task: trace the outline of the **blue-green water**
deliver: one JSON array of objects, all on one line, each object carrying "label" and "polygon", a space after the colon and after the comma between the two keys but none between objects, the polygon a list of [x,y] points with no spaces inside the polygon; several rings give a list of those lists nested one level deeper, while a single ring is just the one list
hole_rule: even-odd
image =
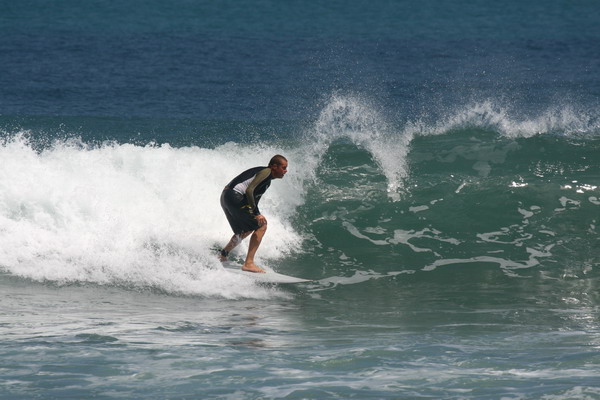
[{"label": "blue-green water", "polygon": [[[600,195],[600,31],[600,7],[594,1],[508,2],[244,2],[57,2],[28,1],[0,4],[0,368],[2,399],[98,398],[103,399],[402,399],[425,398],[480,399],[594,399],[600,397],[599,253]],[[222,271],[213,251],[232,235],[217,201],[223,185],[244,169],[265,163],[275,152],[287,155],[290,173],[273,184],[260,203],[270,227],[256,258],[260,265],[315,282],[288,287],[262,286]],[[244,256],[245,243],[233,257]]]}]

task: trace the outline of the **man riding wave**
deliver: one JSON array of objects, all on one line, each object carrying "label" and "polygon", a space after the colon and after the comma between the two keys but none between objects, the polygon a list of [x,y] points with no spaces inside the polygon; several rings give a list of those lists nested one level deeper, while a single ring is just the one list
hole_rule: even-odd
[{"label": "man riding wave", "polygon": [[234,234],[228,243],[220,252],[220,261],[227,261],[229,253],[247,237],[252,234],[247,255],[242,270],[260,273],[266,272],[254,263],[254,257],[267,228],[267,221],[258,208],[258,204],[262,196],[269,187],[273,179],[281,179],[287,172],[288,162],[286,158],[281,155],[275,155],[266,167],[256,167],[248,169],[237,176],[225,187],[221,195],[220,202]]}]

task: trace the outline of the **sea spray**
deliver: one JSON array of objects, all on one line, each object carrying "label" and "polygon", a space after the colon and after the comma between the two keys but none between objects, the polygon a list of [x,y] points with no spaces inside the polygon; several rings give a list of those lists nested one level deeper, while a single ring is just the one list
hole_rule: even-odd
[{"label": "sea spray", "polygon": [[495,132],[506,138],[525,138],[543,134],[552,134],[572,136],[583,135],[596,135],[600,133],[600,116],[597,110],[584,109],[570,104],[549,107],[543,112],[531,115],[525,115],[512,107],[496,100],[488,99],[480,101],[448,106],[435,113],[435,117],[421,116],[408,121],[404,127],[409,136],[418,135],[443,135],[451,132],[473,128]]},{"label": "sea spray", "polygon": [[331,144],[340,139],[346,139],[368,151],[387,179],[388,183],[387,188],[389,196],[394,200],[398,200],[403,187],[403,181],[408,175],[409,171],[406,159],[409,149],[411,137],[405,133],[397,131],[386,119],[372,102],[354,94],[346,95],[338,93],[334,93],[321,112],[314,126],[314,153],[320,158]]}]

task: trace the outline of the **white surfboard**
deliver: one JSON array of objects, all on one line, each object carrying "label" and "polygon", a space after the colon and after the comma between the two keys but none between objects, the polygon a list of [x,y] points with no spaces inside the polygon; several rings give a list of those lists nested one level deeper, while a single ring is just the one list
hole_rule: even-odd
[{"label": "white surfboard", "polygon": [[290,284],[312,282],[309,280],[281,274],[271,270],[265,269],[266,273],[256,273],[242,270],[242,265],[229,261],[221,263],[227,272],[242,275],[250,278],[258,282],[278,284]]}]

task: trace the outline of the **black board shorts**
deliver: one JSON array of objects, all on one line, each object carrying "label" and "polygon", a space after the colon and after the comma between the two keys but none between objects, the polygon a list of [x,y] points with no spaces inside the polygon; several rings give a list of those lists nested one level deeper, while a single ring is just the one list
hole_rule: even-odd
[{"label": "black board shorts", "polygon": [[220,202],[221,206],[234,233],[239,234],[247,232],[252,232],[258,229],[259,227],[258,223],[254,215],[248,213],[247,209],[243,209],[242,207],[246,206],[245,196],[231,189],[225,188],[221,195]]}]

